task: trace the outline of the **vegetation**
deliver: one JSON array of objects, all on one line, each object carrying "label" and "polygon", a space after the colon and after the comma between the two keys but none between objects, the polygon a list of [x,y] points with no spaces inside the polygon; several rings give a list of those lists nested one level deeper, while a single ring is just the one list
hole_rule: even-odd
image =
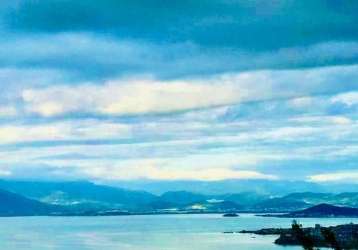
[{"label": "vegetation", "polygon": [[325,240],[329,246],[336,250],[340,250],[342,249],[339,244],[334,233],[331,229],[327,228],[323,228],[322,227],[321,232]]},{"label": "vegetation", "polygon": [[302,246],[305,250],[313,250],[314,248],[314,241],[312,237],[309,234],[305,233],[303,229],[301,224],[299,224],[295,219],[292,224],[292,231],[293,235]]},{"label": "vegetation", "polygon": [[239,233],[247,233],[261,235],[279,235],[279,238],[275,239],[275,244],[286,246],[291,246],[298,245],[302,246],[306,250],[314,250],[319,248],[317,247],[330,248],[335,250],[350,249],[358,249],[358,224],[353,224],[353,223],[334,226],[326,227],[322,227],[318,224],[315,225],[315,227],[310,227],[304,228],[294,219],[290,228],[267,228],[258,230],[250,231],[243,230]]}]

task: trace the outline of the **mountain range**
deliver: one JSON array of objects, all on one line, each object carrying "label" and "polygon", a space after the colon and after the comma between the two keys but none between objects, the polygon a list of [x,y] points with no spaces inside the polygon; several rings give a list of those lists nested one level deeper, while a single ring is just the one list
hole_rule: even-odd
[{"label": "mountain range", "polygon": [[298,192],[280,196],[249,191],[236,193],[235,190],[227,190],[227,194],[207,194],[184,191],[171,191],[160,194],[154,194],[144,191],[135,190],[92,183],[87,181],[69,182],[16,181],[12,180],[0,180],[0,215],[6,216],[23,215],[66,214],[84,214],[101,213],[111,211],[137,213],[169,213],[178,212],[182,213],[205,212],[230,212],[234,211],[259,212],[289,212],[302,210],[323,203],[334,205],[358,208],[358,192],[330,193]]},{"label": "mountain range", "polygon": [[27,181],[14,181],[2,180],[0,183],[0,188],[21,195],[30,199],[37,200],[44,203],[63,206],[74,207],[78,209],[105,209],[109,208],[116,209],[127,209],[136,210],[145,205],[157,199],[155,195],[142,191],[134,191],[113,187],[101,185],[97,185],[93,183],[84,181],[74,182],[49,182]]},{"label": "mountain range", "polygon": [[112,186],[116,186],[133,190],[145,190],[154,194],[160,195],[166,192],[175,191],[185,191],[193,193],[198,193],[208,195],[221,195],[229,193],[242,193],[247,192],[265,195],[284,195],[295,192],[304,192],[312,190],[316,190],[319,192],[323,192],[327,190],[324,187],[315,183],[299,181],[290,181],[252,180],[234,180],[226,179],[228,180],[216,181],[194,181],[189,180],[177,181],[158,181],[148,180],[128,181],[124,181],[109,183],[108,184]]}]

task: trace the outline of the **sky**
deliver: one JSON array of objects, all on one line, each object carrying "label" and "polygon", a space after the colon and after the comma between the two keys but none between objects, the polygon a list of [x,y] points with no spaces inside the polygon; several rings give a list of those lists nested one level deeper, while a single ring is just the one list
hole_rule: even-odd
[{"label": "sky", "polygon": [[212,181],[229,179],[298,180],[320,183],[358,183],[358,1],[318,0],[201,0],[149,0],[101,0],[10,0],[0,2],[0,178],[41,179],[81,179],[111,181],[129,180],[191,180]]}]

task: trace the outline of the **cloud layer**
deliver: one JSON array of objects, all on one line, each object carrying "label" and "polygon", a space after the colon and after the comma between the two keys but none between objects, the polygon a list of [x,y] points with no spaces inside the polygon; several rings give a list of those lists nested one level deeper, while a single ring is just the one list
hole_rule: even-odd
[{"label": "cloud layer", "polygon": [[149,179],[162,180],[215,180],[232,179],[305,180],[317,182],[356,182],[354,175],[358,160],[358,29],[358,4],[354,1],[341,2],[320,0],[260,1],[235,0],[189,1],[85,0],[36,1],[21,0],[0,2],[0,175],[9,178],[37,178],[117,180]]},{"label": "cloud layer", "polygon": [[[101,85],[91,84],[82,84],[75,86],[57,86],[39,89],[27,89],[22,92],[22,98],[25,104],[25,110],[44,116],[53,116],[76,112],[93,113],[108,115],[127,115],[153,113],[164,113],[236,104],[244,102],[263,101],[272,99],[291,98],[309,95],[317,95],[328,94],[332,91],[340,91],[357,89],[355,80],[358,76],[358,67],[354,66],[325,68],[321,69],[307,70],[271,71],[261,71],[233,74],[225,74],[202,78],[164,81],[149,79],[125,79],[105,82]],[[337,96],[332,102],[348,104],[349,106],[355,104],[356,94],[352,92]],[[295,99],[293,105],[300,105],[299,99]]]}]

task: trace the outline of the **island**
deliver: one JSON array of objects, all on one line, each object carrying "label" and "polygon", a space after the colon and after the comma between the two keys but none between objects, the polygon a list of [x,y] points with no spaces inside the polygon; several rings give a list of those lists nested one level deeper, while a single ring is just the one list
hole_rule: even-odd
[{"label": "island", "polygon": [[240,216],[236,213],[227,213],[223,214],[223,217],[238,217]]}]

